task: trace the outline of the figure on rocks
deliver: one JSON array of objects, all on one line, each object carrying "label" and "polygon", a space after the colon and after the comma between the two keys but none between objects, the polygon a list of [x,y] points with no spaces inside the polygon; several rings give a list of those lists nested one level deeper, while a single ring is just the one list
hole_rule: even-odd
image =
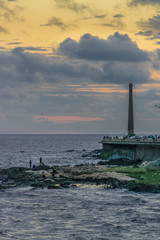
[{"label": "figure on rocks", "polygon": [[42,158],[40,156],[40,166],[42,163]]},{"label": "figure on rocks", "polygon": [[55,172],[53,168],[52,172],[52,176],[55,177]]},{"label": "figure on rocks", "polygon": [[32,161],[31,160],[29,161],[30,167],[31,169],[32,166]]}]

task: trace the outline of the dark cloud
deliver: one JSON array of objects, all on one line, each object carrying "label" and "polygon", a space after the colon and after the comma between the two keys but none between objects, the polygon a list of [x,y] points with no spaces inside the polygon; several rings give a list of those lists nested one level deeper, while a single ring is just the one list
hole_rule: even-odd
[{"label": "dark cloud", "polygon": [[9,33],[6,29],[1,26],[0,27],[0,32],[5,34],[9,34]]},{"label": "dark cloud", "polygon": [[47,23],[41,26],[56,26],[62,29],[63,30],[67,28],[68,26],[64,23],[63,23],[61,19],[53,16],[48,22],[49,23]]},{"label": "dark cloud", "polygon": [[142,5],[159,5],[160,3],[160,1],[158,0],[131,0],[129,3],[130,6],[135,6],[139,4]]},{"label": "dark cloud", "polygon": [[20,13],[21,14],[23,10],[23,8],[19,6],[16,6],[12,9],[11,9],[6,5],[5,1],[1,0],[0,1],[1,17],[4,17],[7,21],[11,21],[13,19],[17,21],[24,21],[24,18],[23,17],[19,17]]},{"label": "dark cloud", "polygon": [[114,15],[112,19],[108,20],[110,19],[105,19],[102,21],[96,24],[103,27],[112,28],[112,30],[114,29],[119,30],[117,29],[122,30],[125,26],[125,24],[122,20],[124,16],[125,18],[125,16],[121,14],[118,14]]},{"label": "dark cloud", "polygon": [[[75,79],[86,78],[90,79],[91,73],[92,72],[97,70],[97,68],[92,67],[87,64],[83,64],[71,63],[68,60],[64,61],[58,58],[51,58],[47,57],[37,54],[25,52],[26,49],[32,50],[34,48],[15,48],[12,52],[12,54],[5,56],[5,58],[3,54],[3,62],[2,67],[4,63],[5,64],[10,65],[10,68],[8,68],[9,73],[10,73],[10,69],[12,69],[13,76],[15,72],[16,77],[15,78],[16,81],[25,82],[31,82],[29,83],[39,82],[45,79],[46,82],[52,82],[52,83],[60,81],[62,82],[67,80],[66,79],[72,78]],[[1,57],[0,59],[0,65],[1,63]],[[11,66],[13,66],[14,70],[13,70]],[[6,58],[6,63],[5,61]]]},{"label": "dark cloud", "polygon": [[[26,52],[26,49],[34,50],[34,48],[21,48],[17,47],[11,52],[0,52],[0,88],[2,89],[7,86],[8,87],[14,87],[26,85],[29,86],[36,84],[40,84],[44,83],[53,84],[69,84],[90,83],[94,82],[102,84],[103,83],[123,84],[131,82],[136,83],[142,83],[152,81],[152,79],[150,79],[150,75],[147,69],[147,64],[143,65],[143,63],[139,62],[134,63],[114,62],[116,63],[110,62],[106,63],[101,66],[98,64],[98,66],[87,63],[87,61],[72,61],[68,59],[64,59],[56,57],[47,57],[43,55],[34,53]],[[125,36],[121,36],[122,38]]]},{"label": "dark cloud", "polygon": [[158,60],[159,56],[158,57],[159,54],[157,52],[157,59],[153,61],[152,62],[152,68],[156,70],[159,70],[160,68],[160,64]]},{"label": "dark cloud", "polygon": [[[146,31],[141,31],[135,34],[136,35],[144,36],[147,37],[147,40],[151,40],[160,39],[160,32],[154,32],[150,30]],[[158,42],[157,43],[158,45]]]},{"label": "dark cloud", "polygon": [[154,33],[152,37],[148,38],[148,39],[152,40],[156,39],[160,39],[160,32],[156,32],[158,33]]},{"label": "dark cloud", "polygon": [[160,59],[160,49],[158,49],[156,50],[157,58],[159,61]]},{"label": "dark cloud", "polygon": [[[129,63],[123,63],[118,62],[116,63],[108,63],[104,64],[101,73],[99,73],[99,76],[97,76],[99,80],[99,82],[103,83],[122,84],[127,84],[131,82],[135,84],[146,83],[151,82],[149,83],[154,82],[150,77],[150,74],[145,64]],[[96,76],[93,76],[93,78],[96,82]]]},{"label": "dark cloud", "polygon": [[136,44],[136,43],[132,42],[132,41],[127,34],[120,34],[117,32],[113,35],[109,36],[107,40],[101,39],[95,36],[93,36],[89,34],[84,34],[78,42],[69,38],[65,40],[59,45],[58,52],[59,55],[68,56],[66,57],[72,58],[83,59],[93,61],[117,61],[138,62],[150,60],[148,55],[147,52],[140,50]]},{"label": "dark cloud", "polygon": [[18,45],[23,43],[21,42],[11,42],[6,44],[10,45]]},{"label": "dark cloud", "polygon": [[121,14],[117,14],[113,16],[113,19],[108,21],[108,19],[106,18],[108,14],[107,13],[103,14],[95,14],[92,10],[91,15],[90,17],[84,17],[81,19],[86,20],[96,19],[100,21],[96,23],[98,24],[97,25],[105,27],[109,27],[113,28],[120,29],[124,28],[125,24],[122,22],[122,18],[125,17],[125,16]]},{"label": "dark cloud", "polygon": [[[70,116],[95,117],[104,118],[108,119],[101,123],[99,129],[99,123],[88,123],[69,124],[68,133],[72,131],[76,133],[78,128],[79,133],[86,132],[92,133],[97,129],[97,134],[101,128],[102,133],[106,125],[111,129],[118,131],[114,126],[117,126],[117,120],[122,127],[126,118],[127,127],[127,116],[124,117],[127,111],[128,93],[120,93],[119,90],[127,90],[128,83],[131,82],[140,88],[140,83],[153,83],[148,70],[148,62],[126,62],[122,61],[108,62],[103,63],[99,62],[97,65],[82,59],[77,61],[68,58],[48,57],[41,54],[26,52],[26,49],[37,49],[32,47],[24,48],[17,47],[12,52],[8,51],[0,51],[0,89],[1,111],[0,116],[1,122],[0,129],[1,133],[26,133],[30,132],[39,133],[43,131],[43,133],[61,133],[68,130],[62,123],[59,127],[53,123],[33,123],[33,116],[42,113],[52,116]],[[142,114],[142,108],[146,115],[146,108],[148,113],[148,108],[144,106],[148,100],[150,104],[152,96],[147,95],[143,100],[141,98],[138,102],[139,110]],[[127,35],[120,35],[121,40],[129,39]],[[103,91],[104,88],[109,89],[108,92]],[[99,87],[100,91],[96,91]]]},{"label": "dark cloud", "polygon": [[141,31],[135,34],[136,35],[146,36],[150,36],[154,33],[151,31]]},{"label": "dark cloud", "polygon": [[112,17],[117,18],[121,18],[125,17],[125,16],[121,14],[117,14]]},{"label": "dark cloud", "polygon": [[141,35],[148,36],[148,38],[149,40],[160,39],[160,14],[158,14],[156,15],[151,18],[150,18],[146,21],[144,21],[138,22],[138,26],[143,29],[145,30],[143,31],[141,31],[135,35]]},{"label": "dark cloud", "polygon": [[109,14],[101,14],[99,15],[92,13],[90,17],[84,17],[80,19],[84,20],[88,20],[97,19],[102,20],[100,19],[105,19],[105,17]]},{"label": "dark cloud", "polygon": [[24,51],[36,51],[40,52],[41,51],[43,52],[48,51],[44,48],[38,47],[22,47],[20,48]]},{"label": "dark cloud", "polygon": [[[98,24],[100,26],[105,27],[109,27],[113,29],[123,29],[125,25],[124,22],[123,24],[119,19],[119,21],[114,22],[116,21],[111,21],[111,23],[106,23],[106,22]],[[116,19],[118,20],[118,18]]]},{"label": "dark cloud", "polygon": [[95,15],[93,18],[103,19],[104,18],[108,15],[107,14],[103,14],[101,15]]},{"label": "dark cloud", "polygon": [[12,52],[15,53],[21,53],[19,54],[24,53],[25,56],[25,51],[30,52],[30,51],[33,52],[43,52],[48,51],[44,48],[38,47],[17,47],[13,49]]},{"label": "dark cloud", "polygon": [[77,1],[71,0],[55,0],[56,3],[59,8],[66,8],[75,12],[77,13],[81,12],[80,13],[87,9],[89,9],[86,5],[79,3],[75,2]]},{"label": "dark cloud", "polygon": [[158,31],[156,30],[160,30],[160,14],[154,16],[153,17],[148,19],[148,21],[144,22],[143,21],[138,23],[139,26],[144,29],[148,29],[152,31],[154,30]]}]

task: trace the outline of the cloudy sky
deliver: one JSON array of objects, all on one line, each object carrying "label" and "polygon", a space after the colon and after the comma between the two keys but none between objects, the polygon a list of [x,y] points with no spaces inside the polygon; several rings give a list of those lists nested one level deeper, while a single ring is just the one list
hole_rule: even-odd
[{"label": "cloudy sky", "polygon": [[160,105],[160,0],[101,0],[97,1],[91,0],[0,0],[0,133],[4,134],[15,133],[77,134],[90,133],[88,134],[127,133],[128,84],[133,83],[134,91],[135,133],[160,133],[160,109],[153,105]]}]

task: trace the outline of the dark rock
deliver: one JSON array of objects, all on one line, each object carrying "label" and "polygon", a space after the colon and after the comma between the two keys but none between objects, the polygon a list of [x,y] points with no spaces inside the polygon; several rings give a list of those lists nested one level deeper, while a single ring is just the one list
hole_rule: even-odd
[{"label": "dark rock", "polygon": [[96,158],[94,159],[100,158],[100,154],[102,150],[101,149],[97,149],[99,150],[95,150],[84,154],[81,156],[85,158],[87,157],[92,158]]},{"label": "dark rock", "polygon": [[7,188],[7,186],[1,185],[0,186],[0,190],[3,190]]},{"label": "dark rock", "polygon": [[73,149],[65,151],[69,153],[71,152],[74,152],[76,150],[71,150]]},{"label": "dark rock", "polygon": [[63,188],[69,188],[70,186],[70,184],[68,183],[62,183],[59,185]]},{"label": "dark rock", "polygon": [[77,187],[75,184],[71,184],[70,187],[74,188],[78,188]]},{"label": "dark rock", "polygon": [[46,188],[51,189],[61,189],[63,187],[55,185],[54,185],[50,185]]},{"label": "dark rock", "polygon": [[138,165],[142,163],[142,160],[138,159],[140,160],[132,160],[125,158],[122,158],[118,159],[112,159],[108,161],[101,161],[97,164],[100,165],[114,165],[123,166],[127,166]]},{"label": "dark rock", "polygon": [[40,165],[34,167],[36,168],[33,170],[47,170],[51,169],[51,167],[43,164],[44,165]]},{"label": "dark rock", "polygon": [[160,193],[160,185],[145,184],[143,183],[135,183],[133,184],[129,186],[128,185],[128,190],[136,192],[143,192],[156,193]]},{"label": "dark rock", "polygon": [[[75,183],[86,184],[95,184],[99,185],[102,184],[106,185],[106,189],[111,188],[127,189],[131,191],[140,192],[160,193],[160,185],[147,184],[141,183],[137,183],[134,181],[122,181],[115,179],[117,178],[106,177],[100,178],[93,176],[89,174],[84,177],[86,178],[81,178],[81,176],[77,174],[77,175],[70,174],[74,168],[70,167],[69,169],[65,167],[54,167],[54,169],[58,174],[56,178],[56,174],[54,178],[47,178],[42,176],[44,175],[37,173],[37,174],[33,171],[25,171],[31,169],[19,167],[14,167],[9,169],[0,170],[0,179],[1,181],[0,190],[2,190],[8,187],[12,187],[17,186],[15,187],[24,186],[31,186],[37,188],[59,189],[72,187],[76,187]],[[81,172],[84,166],[86,170],[86,165],[79,165]],[[64,177],[60,177],[60,174],[64,175],[64,170],[66,170],[66,178]],[[49,169],[53,169],[53,167],[51,168],[47,166],[45,166]],[[123,159],[122,164],[124,160],[125,159]]]}]

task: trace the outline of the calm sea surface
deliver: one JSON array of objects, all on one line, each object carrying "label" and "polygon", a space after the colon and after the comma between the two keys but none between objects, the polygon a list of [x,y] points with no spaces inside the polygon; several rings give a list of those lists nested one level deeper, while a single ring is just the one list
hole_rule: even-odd
[{"label": "calm sea surface", "polygon": [[[160,194],[136,193],[130,192],[126,190],[107,190],[99,186],[82,186],[77,188],[61,189],[35,189],[30,187],[7,189],[0,192],[0,240],[9,240],[13,239],[20,240],[42,240],[55,239],[84,240],[82,239],[97,240],[105,239],[112,240],[160,240]],[[30,159],[36,164],[39,164],[39,157],[42,157],[45,163],[49,165],[74,165],[88,162],[89,163],[97,161],[90,156],[84,158],[83,155],[101,147],[98,142],[102,139],[102,135],[0,135],[0,168],[5,168],[13,166],[27,166]]]}]

